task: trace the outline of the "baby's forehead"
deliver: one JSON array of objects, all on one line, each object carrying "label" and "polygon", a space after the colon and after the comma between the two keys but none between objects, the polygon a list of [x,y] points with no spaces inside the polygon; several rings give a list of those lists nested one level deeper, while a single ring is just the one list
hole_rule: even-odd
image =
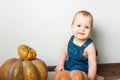
[{"label": "baby's forehead", "polygon": [[79,13],[75,15],[75,18],[80,17],[91,18],[91,17],[92,16],[81,13]]},{"label": "baby's forehead", "polygon": [[88,25],[92,25],[92,18],[90,16],[86,16],[82,14],[80,14],[76,15],[76,17],[74,19],[74,23],[76,24],[80,24],[80,23]]},{"label": "baby's forehead", "polygon": [[83,20],[87,21],[91,23],[93,22],[92,17],[89,15],[85,15],[81,13],[80,13],[76,15],[74,19],[74,21],[78,21]]},{"label": "baby's forehead", "polygon": [[86,16],[82,14],[79,14],[74,17],[74,21],[82,21],[80,20],[90,21],[91,23],[92,19],[90,16]]}]

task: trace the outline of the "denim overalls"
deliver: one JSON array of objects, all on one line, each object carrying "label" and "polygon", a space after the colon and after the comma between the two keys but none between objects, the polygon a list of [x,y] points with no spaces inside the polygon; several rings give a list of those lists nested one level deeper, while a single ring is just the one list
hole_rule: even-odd
[{"label": "denim overalls", "polygon": [[73,43],[74,36],[73,35],[70,39],[69,43],[68,44],[68,57],[66,61],[65,62],[65,66],[64,64],[65,69],[69,71],[76,70],[80,70],[86,73],[88,73],[88,58],[86,57],[81,56],[83,55],[84,48],[85,49],[90,43],[94,42],[90,39],[88,39],[82,46],[78,46]]}]

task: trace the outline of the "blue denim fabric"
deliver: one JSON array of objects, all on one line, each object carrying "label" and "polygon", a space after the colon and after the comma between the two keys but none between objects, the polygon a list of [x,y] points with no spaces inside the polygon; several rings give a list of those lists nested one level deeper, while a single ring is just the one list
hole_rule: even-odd
[{"label": "blue denim fabric", "polygon": [[88,39],[82,46],[78,46],[73,43],[74,36],[73,35],[70,39],[70,40],[68,44],[68,58],[65,62],[65,66],[64,64],[65,69],[70,71],[75,70],[80,70],[86,72],[84,73],[88,73],[88,58],[86,57],[81,56],[83,55],[84,48],[85,49],[90,43],[94,42],[90,39]]}]

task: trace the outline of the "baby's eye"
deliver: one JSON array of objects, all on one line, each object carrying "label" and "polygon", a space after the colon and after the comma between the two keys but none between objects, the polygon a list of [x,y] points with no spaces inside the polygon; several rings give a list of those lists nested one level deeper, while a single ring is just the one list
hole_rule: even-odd
[{"label": "baby's eye", "polygon": [[77,25],[77,27],[81,27],[81,25]]},{"label": "baby's eye", "polygon": [[85,26],[86,29],[89,29],[89,26]]}]

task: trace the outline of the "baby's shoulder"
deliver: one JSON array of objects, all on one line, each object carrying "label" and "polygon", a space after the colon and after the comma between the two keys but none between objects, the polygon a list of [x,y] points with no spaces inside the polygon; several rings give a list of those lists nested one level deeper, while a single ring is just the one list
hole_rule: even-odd
[{"label": "baby's shoulder", "polygon": [[92,52],[90,51],[95,51],[95,49],[96,51],[95,46],[93,42],[91,43],[86,47],[85,51],[90,52],[88,51]]}]

